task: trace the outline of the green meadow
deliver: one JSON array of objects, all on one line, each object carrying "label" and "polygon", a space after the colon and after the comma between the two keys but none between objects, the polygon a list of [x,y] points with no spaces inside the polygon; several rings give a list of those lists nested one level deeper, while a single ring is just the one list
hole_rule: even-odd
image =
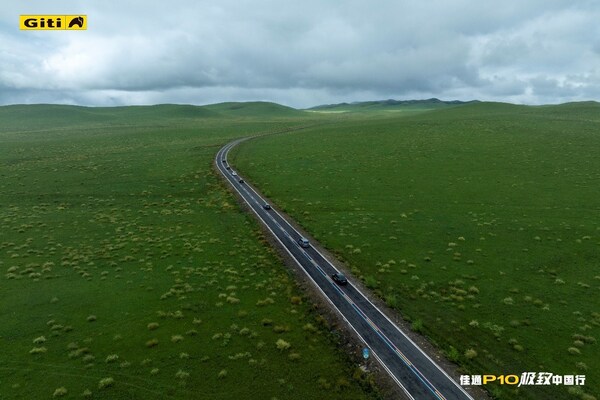
[{"label": "green meadow", "polygon": [[336,123],[307,129],[301,132],[266,137],[246,142],[234,150],[232,164],[261,190],[346,263],[351,273],[410,321],[414,330],[428,337],[451,361],[458,363],[464,373],[506,375],[527,372],[586,375],[585,387],[521,387],[493,384],[485,386],[496,399],[597,399],[600,392],[600,241],[600,105],[594,102],[535,107],[495,103],[474,103],[419,113],[352,112],[347,105],[339,106]]},{"label": "green meadow", "polygon": [[357,356],[344,353],[336,336],[329,332],[326,320],[298,288],[287,268],[266,242],[256,221],[245,213],[213,169],[213,157],[221,146],[236,137],[275,132],[322,122],[321,116],[266,103],[229,103],[205,107],[163,105],[148,107],[94,108],[43,105],[0,107],[0,399],[94,398],[103,399],[379,399],[371,377],[363,374],[354,362]]}]

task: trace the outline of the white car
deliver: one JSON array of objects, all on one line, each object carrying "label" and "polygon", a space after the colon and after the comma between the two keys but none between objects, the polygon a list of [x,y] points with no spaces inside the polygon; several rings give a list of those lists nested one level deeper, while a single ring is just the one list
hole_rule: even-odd
[{"label": "white car", "polygon": [[309,240],[303,237],[301,237],[298,239],[298,243],[302,248],[306,248],[310,247],[310,243]]},{"label": "white car", "polygon": [[234,171],[232,171],[232,176],[237,176],[237,173]]}]

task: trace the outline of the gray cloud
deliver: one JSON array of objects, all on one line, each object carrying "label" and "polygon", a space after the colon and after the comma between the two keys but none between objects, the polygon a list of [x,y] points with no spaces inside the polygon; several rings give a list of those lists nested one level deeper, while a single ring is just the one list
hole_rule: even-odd
[{"label": "gray cloud", "polygon": [[[0,12],[0,103],[55,102],[100,105],[181,102],[198,104],[232,100],[269,100],[300,107],[332,102],[388,98],[432,97],[540,103],[600,98],[600,30],[599,26],[600,6],[596,1],[528,0],[507,0],[498,7],[476,0],[378,1],[324,1],[225,0],[218,2],[183,0],[175,2],[130,0],[119,4],[98,0],[5,0]],[[87,32],[22,32],[17,29],[18,14],[56,14],[81,12],[89,15],[89,27]]]}]

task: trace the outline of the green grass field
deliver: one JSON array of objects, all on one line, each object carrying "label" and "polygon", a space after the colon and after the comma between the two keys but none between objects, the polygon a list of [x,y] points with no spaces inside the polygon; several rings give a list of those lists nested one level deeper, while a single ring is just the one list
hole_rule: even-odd
[{"label": "green grass field", "polygon": [[92,398],[97,399],[364,399],[378,398],[369,380],[342,350],[309,300],[298,290],[289,272],[265,242],[254,219],[243,212],[211,167],[216,150],[235,137],[272,132],[317,122],[322,118],[268,103],[207,107],[173,106],[94,108],[40,105],[0,107],[0,321],[0,399]]},{"label": "green grass field", "polygon": [[327,247],[345,260],[355,275],[412,323],[414,329],[425,334],[450,358],[471,374],[520,374],[527,371],[587,375],[586,384],[583,388],[486,386],[498,399],[595,399],[600,392],[600,351],[596,342],[600,337],[600,183],[600,106],[596,103],[577,103],[558,106],[529,107],[495,103],[475,103],[416,115],[364,117],[357,113],[337,123],[297,133],[273,136],[247,142],[234,150],[232,164]]}]

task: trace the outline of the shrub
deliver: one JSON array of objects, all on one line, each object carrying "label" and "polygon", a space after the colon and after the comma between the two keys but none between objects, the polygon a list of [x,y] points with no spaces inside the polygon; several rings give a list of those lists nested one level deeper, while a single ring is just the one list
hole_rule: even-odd
[{"label": "shrub", "polygon": [[148,324],[147,327],[150,330],[154,330],[158,328],[159,327],[159,323],[155,322],[152,322]]},{"label": "shrub", "polygon": [[368,288],[372,289],[376,289],[379,285],[378,281],[377,280],[374,276],[370,275],[366,277],[365,278],[365,284]]},{"label": "shrub", "polygon": [[89,322],[93,322],[97,320],[97,317],[94,315],[90,315],[87,317],[87,321]]},{"label": "shrub", "polygon": [[221,379],[225,378],[227,375],[227,370],[224,369],[222,370],[218,373],[218,378]]},{"label": "shrub", "polygon": [[584,370],[584,371],[588,369],[588,365],[583,362],[577,362],[575,365],[578,370]]},{"label": "shrub", "polygon": [[416,319],[411,325],[412,329],[416,332],[422,332],[423,330],[423,323],[421,319]]},{"label": "shrub", "polygon": [[390,307],[394,308],[397,307],[398,303],[397,298],[395,294],[390,294],[384,297],[387,305]]},{"label": "shrub", "polygon": [[45,347],[35,347],[31,349],[29,353],[32,354],[42,354],[47,352],[47,348]]},{"label": "shrub", "polygon": [[566,350],[572,355],[577,355],[581,354],[581,352],[578,348],[574,347],[570,347]]},{"label": "shrub", "polygon": [[33,343],[36,344],[41,344],[46,342],[46,340],[45,336],[41,336],[34,339],[33,338]]},{"label": "shrub", "polygon": [[153,368],[150,372],[151,375],[155,375],[159,373],[159,369],[157,368]]},{"label": "shrub", "polygon": [[519,344],[515,344],[513,347],[514,350],[520,352],[524,351],[524,347],[523,346]]},{"label": "shrub", "polygon": [[171,335],[171,340],[173,343],[177,343],[183,341],[184,339],[185,338],[181,335],[173,335],[172,337]]},{"label": "shrub", "polygon": [[189,373],[185,371],[181,370],[180,370],[174,375],[178,378],[184,380],[182,379],[187,379],[189,377]]},{"label": "shrub", "polygon": [[158,339],[154,338],[155,339],[148,340],[146,343],[146,347],[151,348],[152,348],[158,345],[159,342]]},{"label": "shrub", "polygon": [[446,352],[447,356],[450,361],[456,362],[459,360],[460,356],[459,351],[458,353],[457,349],[452,346],[450,346],[449,350]]},{"label": "shrub", "polygon": [[251,331],[246,327],[242,328],[239,332],[239,335],[244,336],[245,336],[249,335]]},{"label": "shrub", "polygon": [[464,354],[467,359],[472,359],[476,357],[477,357],[477,352],[473,349],[467,349]]},{"label": "shrub", "polygon": [[288,356],[289,359],[293,361],[299,360],[301,357],[302,356],[298,353],[290,353]]},{"label": "shrub", "polygon": [[116,362],[119,358],[120,357],[116,354],[111,354],[106,357],[106,363],[109,363]]},{"label": "shrub", "polygon": [[111,377],[100,379],[98,387],[99,389],[103,389],[108,388],[114,385],[114,379]]},{"label": "shrub", "polygon": [[66,388],[64,387],[60,387],[55,390],[53,394],[53,397],[60,397],[65,396],[68,392]]},{"label": "shrub", "polygon": [[292,345],[288,342],[282,339],[278,339],[276,342],[276,347],[281,351],[288,350],[291,346]]},{"label": "shrub", "polygon": [[507,297],[503,299],[503,303],[507,305],[513,305],[514,303],[514,301],[512,297]]},{"label": "shrub", "polygon": [[284,326],[278,325],[274,327],[273,330],[276,333],[280,333],[289,332],[290,328],[288,326]]},{"label": "shrub", "polygon": [[87,363],[91,362],[95,360],[95,358],[94,356],[90,354],[86,354],[83,358],[82,360]]},{"label": "shrub", "polygon": [[475,294],[479,294],[480,291],[479,290],[476,286],[470,286],[468,290],[470,293]]}]

